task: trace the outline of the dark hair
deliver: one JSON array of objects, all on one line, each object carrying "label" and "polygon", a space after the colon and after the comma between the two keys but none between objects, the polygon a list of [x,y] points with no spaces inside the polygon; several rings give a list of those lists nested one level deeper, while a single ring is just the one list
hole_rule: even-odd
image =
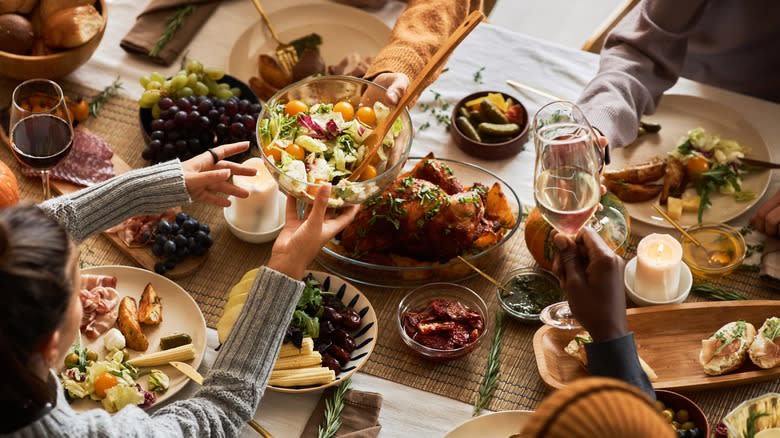
[{"label": "dark hair", "polygon": [[55,330],[62,320],[73,294],[73,280],[69,265],[71,245],[67,232],[61,225],[35,206],[18,206],[0,209],[0,295],[0,349],[4,357],[0,362],[0,408],[21,414],[37,414],[51,399],[51,391],[46,381],[41,379],[30,366],[30,360],[41,343]]}]

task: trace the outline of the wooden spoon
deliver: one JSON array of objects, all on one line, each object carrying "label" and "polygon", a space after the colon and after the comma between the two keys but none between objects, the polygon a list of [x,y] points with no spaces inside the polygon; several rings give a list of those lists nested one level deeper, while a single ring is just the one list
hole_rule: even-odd
[{"label": "wooden spoon", "polygon": [[402,112],[410,101],[415,100],[423,90],[425,81],[431,73],[441,68],[450,54],[462,41],[485,17],[481,11],[475,11],[470,14],[452,35],[443,44],[419,73],[382,124],[378,125],[365,141],[368,151],[360,164],[347,180],[353,181],[359,178],[371,161],[381,145],[383,140],[391,128],[395,120]]}]

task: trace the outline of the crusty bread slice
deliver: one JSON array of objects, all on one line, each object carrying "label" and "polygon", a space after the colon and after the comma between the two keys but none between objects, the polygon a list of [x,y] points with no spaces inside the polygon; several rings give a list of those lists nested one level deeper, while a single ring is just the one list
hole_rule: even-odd
[{"label": "crusty bread slice", "polygon": [[780,318],[774,317],[769,317],[763,324],[758,331],[755,338],[748,351],[749,356],[752,362],[761,368],[768,369],[780,365],[780,347],[775,341],[780,335]]},{"label": "crusty bread slice", "polygon": [[751,324],[741,320],[728,323],[722,327],[707,339],[702,340],[702,347],[699,357],[699,361],[707,375],[720,375],[739,368],[747,358],[747,350],[753,342],[756,332],[755,327]]},{"label": "crusty bread slice", "polygon": [[583,367],[587,368],[587,357],[584,344],[593,342],[591,337],[587,330],[576,334],[574,338],[564,347],[564,351],[571,356],[579,361]]}]

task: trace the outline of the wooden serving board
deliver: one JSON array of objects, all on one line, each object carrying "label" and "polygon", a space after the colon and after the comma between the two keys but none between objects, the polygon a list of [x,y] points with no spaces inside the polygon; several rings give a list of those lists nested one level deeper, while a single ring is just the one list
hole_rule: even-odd
[{"label": "wooden serving board", "polygon": [[[748,300],[721,302],[700,302],[627,309],[628,330],[633,331],[640,356],[655,370],[659,380],[653,382],[654,388],[688,391],[735,386],[780,378],[780,367],[765,370],[757,367],[748,359],[738,370],[719,376],[707,376],[698,360],[702,340],[707,338],[728,322],[742,319],[753,324],[757,331],[768,317],[780,316],[780,301],[766,300]],[[575,359],[564,352],[564,348],[573,338],[576,331],[563,331],[545,325],[536,332],[533,339],[533,346],[539,373],[545,383],[554,388],[560,388],[577,379],[588,375],[584,367]]]},{"label": "wooden serving board", "polygon": [[[132,259],[139,265],[147,270],[154,271],[154,265],[159,261],[151,252],[150,247],[129,247],[115,233],[108,233],[104,232],[103,235],[109,240],[123,253]],[[190,256],[176,266],[173,270],[167,271],[165,275],[170,278],[181,278],[189,275],[201,267],[207,258],[208,252],[204,256]],[[68,194],[79,190],[84,187],[78,185],[54,179],[50,179],[50,183],[52,190],[60,194]],[[120,157],[114,153],[111,161],[114,167],[116,176],[125,173],[133,169]],[[11,150],[11,145],[10,140],[4,129],[0,127],[0,140]],[[36,183],[41,184],[37,180]]]}]

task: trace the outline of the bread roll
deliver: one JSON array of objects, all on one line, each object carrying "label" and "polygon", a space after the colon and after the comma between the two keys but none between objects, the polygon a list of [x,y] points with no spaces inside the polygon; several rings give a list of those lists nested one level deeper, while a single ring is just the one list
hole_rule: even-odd
[{"label": "bread roll", "polygon": [[28,14],[34,9],[38,2],[38,0],[21,0],[21,4],[16,12],[22,14]]},{"label": "bread roll", "polygon": [[768,369],[780,365],[780,347],[777,343],[780,339],[780,318],[772,317],[766,320],[759,330],[755,338],[748,351],[749,356],[752,362],[761,368]]},{"label": "bread roll", "polygon": [[736,369],[746,361],[748,349],[754,340],[756,332],[755,326],[742,320],[726,324],[707,339],[702,340],[702,347],[699,357],[699,361],[707,375],[720,375]]},{"label": "bread roll", "polygon": [[33,46],[34,36],[31,23],[24,17],[17,14],[10,13],[0,15],[0,50],[16,54],[27,54]]},{"label": "bread roll", "polygon": [[17,12],[24,4],[25,0],[0,0],[0,14],[13,13]]},{"label": "bread roll", "polygon": [[100,29],[103,23],[103,18],[93,6],[80,6],[75,8],[64,9],[57,12],[44,22],[43,29],[43,38],[46,45],[53,48],[72,48],[82,45],[94,37]]}]

